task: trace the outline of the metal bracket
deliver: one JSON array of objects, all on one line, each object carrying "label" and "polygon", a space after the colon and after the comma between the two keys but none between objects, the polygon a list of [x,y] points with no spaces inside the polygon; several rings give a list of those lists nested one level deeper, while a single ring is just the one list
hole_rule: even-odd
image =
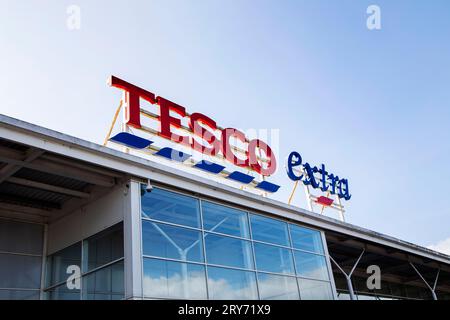
[{"label": "metal bracket", "polygon": [[351,281],[351,277],[353,273],[360,261],[365,252],[365,248],[364,248],[357,260],[353,266],[350,272],[350,273],[347,274],[339,264],[333,259],[331,255],[329,255],[329,256],[331,260],[338,268],[343,274],[346,279],[349,292],[351,301],[352,300],[357,300],[356,296],[354,292],[353,286]]},{"label": "metal bracket", "polygon": [[434,300],[438,300],[435,291],[440,272],[440,267],[438,270],[434,283],[433,287],[432,288],[429,284],[421,274],[417,268],[416,268],[412,262],[409,262],[409,263],[419,276],[421,279],[426,285],[430,290],[432,294],[432,296]]}]

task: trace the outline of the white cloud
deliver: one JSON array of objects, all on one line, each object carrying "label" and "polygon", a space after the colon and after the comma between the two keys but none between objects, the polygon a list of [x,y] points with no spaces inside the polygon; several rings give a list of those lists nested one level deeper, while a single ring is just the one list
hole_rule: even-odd
[{"label": "white cloud", "polygon": [[450,255],[450,237],[446,239],[438,242],[435,244],[428,246],[429,249],[441,252],[442,253]]},{"label": "white cloud", "polygon": [[[187,272],[187,276],[183,277],[182,272],[175,272],[171,275],[167,274],[146,274],[143,281],[144,285],[144,295],[148,297],[161,297],[179,299],[206,299],[206,278],[204,272]],[[228,300],[257,299],[257,293],[255,281],[241,282],[239,278],[229,278],[218,276],[214,278],[210,276],[208,280],[210,298],[219,300],[224,299]],[[287,277],[261,274],[259,281],[260,290],[263,299],[299,299],[297,285],[295,277]],[[329,283],[320,281],[308,280],[302,280],[300,284],[302,299],[307,300],[315,300],[332,299],[330,287]]]}]

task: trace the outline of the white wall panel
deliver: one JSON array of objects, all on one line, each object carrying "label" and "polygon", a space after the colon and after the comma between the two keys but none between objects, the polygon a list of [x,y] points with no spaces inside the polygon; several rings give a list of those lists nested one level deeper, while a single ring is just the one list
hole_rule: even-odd
[{"label": "white wall panel", "polygon": [[123,221],[127,206],[131,205],[128,199],[130,193],[124,184],[115,188],[109,193],[96,201],[77,210],[54,223],[50,224],[48,228],[48,254],[51,254],[72,244],[95,234],[113,225]]}]

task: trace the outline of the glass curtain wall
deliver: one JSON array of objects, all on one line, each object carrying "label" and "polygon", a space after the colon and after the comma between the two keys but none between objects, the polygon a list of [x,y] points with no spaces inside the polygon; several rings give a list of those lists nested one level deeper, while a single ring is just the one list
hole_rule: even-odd
[{"label": "glass curtain wall", "polygon": [[124,298],[124,255],[123,224],[120,223],[91,237],[66,248],[51,255],[47,258],[46,279],[46,293],[47,299],[54,300],[116,300]]},{"label": "glass curtain wall", "polygon": [[36,300],[40,298],[43,246],[44,229],[42,225],[37,224],[25,223],[8,220],[0,219],[0,300],[13,300],[17,299],[24,300]]},{"label": "glass curtain wall", "polygon": [[180,299],[303,299],[307,300],[320,299],[333,299],[332,287],[320,232],[309,228],[192,197],[186,195],[157,188],[148,193],[143,187],[141,193],[143,265],[143,292],[145,298]]}]

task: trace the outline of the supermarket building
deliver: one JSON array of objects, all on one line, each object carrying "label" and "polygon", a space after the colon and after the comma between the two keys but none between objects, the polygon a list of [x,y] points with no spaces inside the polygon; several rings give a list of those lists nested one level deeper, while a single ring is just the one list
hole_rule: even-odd
[{"label": "supermarket building", "polygon": [[[0,299],[213,299],[246,300],[287,299],[297,300],[328,299],[450,299],[450,256],[247,191],[148,159],[86,141],[12,118],[0,114]],[[367,284],[374,265],[381,271],[380,285],[374,288]]]}]

